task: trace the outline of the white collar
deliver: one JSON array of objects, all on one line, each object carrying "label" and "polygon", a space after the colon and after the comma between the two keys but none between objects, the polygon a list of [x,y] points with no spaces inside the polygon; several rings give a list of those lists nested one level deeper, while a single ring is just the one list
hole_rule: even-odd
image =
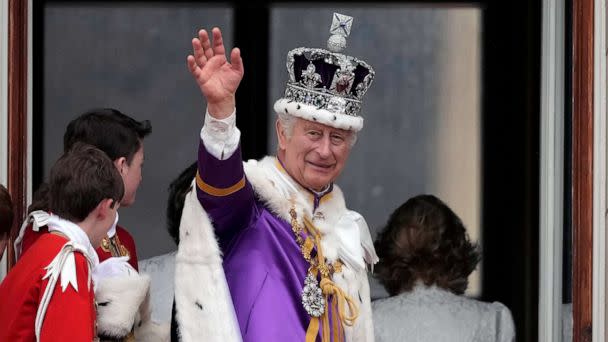
[{"label": "white collar", "polygon": [[[365,262],[371,265],[375,264],[378,260],[367,224],[360,214],[346,208],[343,196],[339,188],[335,184],[330,196],[324,202],[319,204],[319,211],[324,218],[314,223],[323,236],[322,243],[325,256],[328,260],[333,261],[339,258],[351,269],[365,269]],[[290,210],[294,205],[300,220],[307,216],[314,221],[315,210],[314,205],[307,195],[313,196],[310,192],[293,180],[284,170],[276,157],[267,157],[258,162],[254,160],[245,163],[245,173],[255,192],[268,208],[272,212],[286,221],[291,222]]]},{"label": "white collar", "polygon": [[115,220],[113,224],[107,234],[108,237],[111,238],[115,236],[116,234],[117,228],[117,223],[119,219],[119,215],[117,211],[116,215]]},{"label": "white collar", "polygon": [[275,162],[272,165],[271,170],[276,174],[278,179],[282,181],[279,185],[279,189],[285,197],[289,197],[294,195],[303,191],[307,191],[311,193],[315,197],[319,199],[331,192],[330,189],[332,189],[332,183],[328,184],[320,191],[316,191],[312,189],[304,187],[295,180],[287,171],[283,166],[281,161],[277,157],[273,157]]},{"label": "white collar", "polygon": [[64,219],[56,215],[50,214],[48,220],[48,226],[49,232],[56,231],[63,234],[77,246],[85,250],[94,267],[99,264],[99,259],[94,247],[92,245],[89,238],[82,228],[70,221]]},{"label": "white collar", "polygon": [[286,198],[290,198],[296,194],[300,192],[298,188],[302,187],[296,182],[292,178],[282,167],[279,163],[280,163],[277,158],[274,164],[273,162],[270,170],[277,176],[272,178],[280,181],[276,183],[278,191]]},{"label": "white collar", "polygon": [[[23,223],[21,227],[17,238],[14,243],[14,249],[16,254],[17,260],[21,254],[22,241],[27,227],[30,222],[32,223],[32,230],[37,232],[41,229],[39,228],[49,225],[50,219],[53,216],[57,218],[57,216],[42,210],[38,210],[30,213],[26,219]],[[116,213],[116,217],[114,223],[106,235],[110,238],[116,235],[117,228],[116,228],[119,217],[118,213]],[[70,223],[72,222],[66,221]]]}]

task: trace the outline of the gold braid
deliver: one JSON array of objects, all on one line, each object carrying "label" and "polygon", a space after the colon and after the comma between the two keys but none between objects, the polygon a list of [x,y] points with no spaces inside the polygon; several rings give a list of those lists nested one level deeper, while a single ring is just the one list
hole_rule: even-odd
[{"label": "gold braid", "polygon": [[[316,278],[320,274],[321,278],[320,287],[325,298],[325,309],[319,320],[319,317],[312,317],[306,335],[306,342],[314,342],[319,332],[320,325],[322,324],[322,342],[329,342],[331,339],[330,334],[329,307],[333,307],[332,323],[333,337],[333,341],[339,341],[344,339],[343,325],[352,326],[358,316],[358,309],[353,300],[331,280],[333,274],[341,272],[342,268],[342,263],[338,260],[332,264],[327,265],[321,246],[321,236],[317,228],[307,219],[304,220],[304,228],[300,225],[297,219],[297,214],[294,207],[290,208],[291,226],[297,242],[300,247],[303,257],[310,265],[308,273]],[[311,252],[315,247],[317,251],[316,258],[311,256]],[[345,305],[347,305],[350,313],[350,317],[345,315]],[[306,230],[306,238],[303,240],[304,230]],[[330,295],[332,299],[330,303],[329,299]]]}]

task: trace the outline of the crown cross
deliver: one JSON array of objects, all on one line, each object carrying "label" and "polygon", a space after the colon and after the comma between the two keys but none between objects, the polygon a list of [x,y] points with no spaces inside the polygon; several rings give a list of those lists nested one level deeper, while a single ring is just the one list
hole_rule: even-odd
[{"label": "crown cross", "polygon": [[349,37],[353,21],[352,17],[337,13],[334,13],[332,24],[329,32],[333,35],[339,35],[345,37]]}]

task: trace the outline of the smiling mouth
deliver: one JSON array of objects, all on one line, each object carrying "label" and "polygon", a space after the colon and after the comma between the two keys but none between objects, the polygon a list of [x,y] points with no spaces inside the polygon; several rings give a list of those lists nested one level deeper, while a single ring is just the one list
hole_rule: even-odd
[{"label": "smiling mouth", "polygon": [[326,165],[313,163],[314,162],[307,162],[311,165],[316,168],[318,168],[326,170],[330,170],[333,166],[333,164]]}]

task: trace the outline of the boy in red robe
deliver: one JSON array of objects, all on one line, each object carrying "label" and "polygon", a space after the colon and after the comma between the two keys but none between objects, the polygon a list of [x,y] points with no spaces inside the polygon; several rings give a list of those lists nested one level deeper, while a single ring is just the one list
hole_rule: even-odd
[{"label": "boy in red robe", "polygon": [[[150,310],[146,299],[150,281],[147,276],[138,274],[138,262],[136,246],[130,233],[117,223],[118,217],[96,250],[100,263],[96,271],[97,280],[96,299],[100,306],[98,310],[98,333],[101,338],[116,341],[131,341],[135,336],[134,326],[149,326],[142,323],[153,323],[148,320]],[[112,160],[124,183],[125,194],[120,203],[121,207],[128,207],[134,203],[137,190],[141,181],[142,168],[144,160],[144,137],[151,133],[150,121],[138,121],[114,109],[105,108],[92,110],[77,117],[68,124],[64,136],[64,150],[68,150],[76,143],[83,142],[94,146],[102,151]],[[15,242],[15,253],[18,258],[24,257],[36,240],[48,232],[47,223],[49,216],[47,195],[48,187],[43,183],[34,196],[33,202],[29,209],[29,214]]]},{"label": "boy in red robe", "polygon": [[106,154],[90,145],[77,144],[57,161],[51,170],[48,194],[48,208],[53,214],[48,218],[47,226],[50,233],[41,235],[31,247],[29,252],[22,257],[0,285],[0,297],[2,301],[0,308],[0,341],[92,341],[96,339],[96,307],[94,295],[93,270],[100,262],[95,251],[115,221],[120,201],[124,194],[124,186],[121,176]]}]

